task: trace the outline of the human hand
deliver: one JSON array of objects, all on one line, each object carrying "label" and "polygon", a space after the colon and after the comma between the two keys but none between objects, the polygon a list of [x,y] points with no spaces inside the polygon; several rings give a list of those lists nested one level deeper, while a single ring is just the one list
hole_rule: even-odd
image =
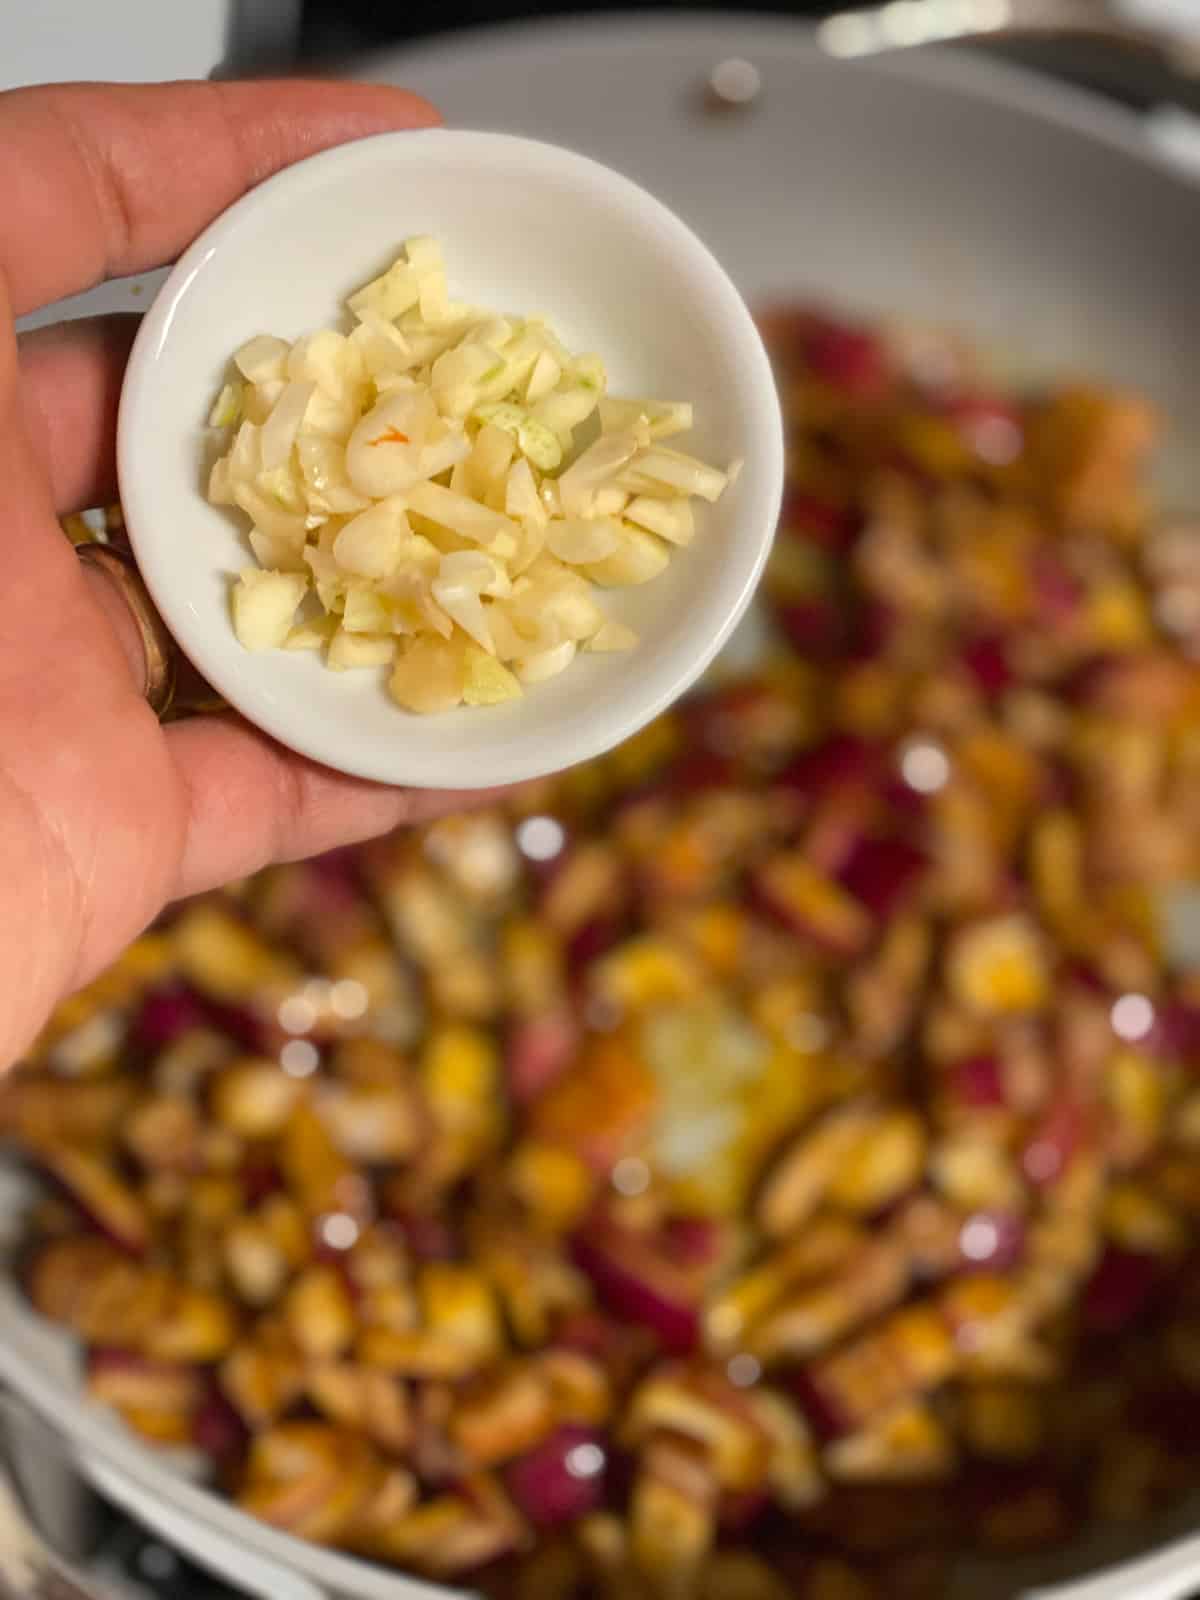
[{"label": "human hand", "polygon": [[58,523],[60,515],[115,498],[114,434],[117,398],[136,318],[116,317],[72,322],[16,338],[14,318],[107,278],[142,271],[169,261],[216,215],[253,184],[304,155],[367,134],[431,124],[438,117],[421,99],[398,90],[352,84],[283,82],[120,87],[75,84],[0,95],[0,480],[5,486],[2,544],[8,574],[0,623],[0,1066],[26,1046],[58,1000],[96,974],[170,901],[249,873],[266,863],[313,854],[450,807],[452,797],[392,790],[341,776],[285,751],[232,715],[211,715],[162,727],[144,699],[147,675],[141,636],[119,587],[102,572],[80,564]]}]

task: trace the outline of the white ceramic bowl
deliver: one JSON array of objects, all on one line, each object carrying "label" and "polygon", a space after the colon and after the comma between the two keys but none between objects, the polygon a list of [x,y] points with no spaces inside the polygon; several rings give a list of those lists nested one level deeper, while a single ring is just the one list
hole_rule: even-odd
[{"label": "white ceramic bowl", "polygon": [[[519,781],[566,767],[621,742],[683,692],[712,660],[748,604],[769,548],[783,487],[782,425],[768,360],[744,302],[708,249],[664,206],[619,174],[570,151],[506,135],[438,130],[383,135],[320,154],[268,180],[215,221],[180,260],[141,326],[121,399],[118,445],[121,497],[140,571],[168,627],[202,675],[242,714],[283,743],[334,768],[388,783],[464,789]],[[333,673],[310,653],[247,653],[234,638],[229,613],[230,574],[250,564],[244,531],[229,513],[209,506],[202,493],[205,415],[229,357],[242,340],[263,331],[289,338],[341,321],[342,299],[393,259],[405,236],[432,233],[444,246],[453,294],[498,310],[547,313],[570,347],[603,355],[613,393],[693,400],[698,424],[682,443],[719,465],[744,456],[743,474],[715,507],[701,509],[696,539],[651,585],[608,593],[608,610],[637,629],[640,645],[625,655],[582,655],[566,673],[503,706],[414,718],[389,701],[382,672]]]}]

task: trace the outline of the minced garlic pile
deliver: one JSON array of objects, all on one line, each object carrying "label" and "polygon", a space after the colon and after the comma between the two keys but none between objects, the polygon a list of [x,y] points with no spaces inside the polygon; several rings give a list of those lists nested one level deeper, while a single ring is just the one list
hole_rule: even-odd
[{"label": "minced garlic pile", "polygon": [[579,650],[624,651],[638,642],[629,627],[605,617],[596,590],[649,582],[695,534],[693,499],[716,502],[733,476],[662,444],[692,425],[692,405],[608,398],[604,365],[595,355],[571,355],[542,318],[497,316],[450,300],[440,246],[431,238],[412,238],[395,264],[347,301],[356,324],[349,335],[325,328],[293,343],[262,334],[235,354],[236,376],[222,389],[209,419],[213,427],[237,430],[208,481],[211,503],[240,507],[252,524],[249,541],[258,565],[242,572],[231,595],[236,635],[248,649],[318,649],[332,669],[390,667],[390,691],[400,706],[424,713],[505,701],[564,670]]}]

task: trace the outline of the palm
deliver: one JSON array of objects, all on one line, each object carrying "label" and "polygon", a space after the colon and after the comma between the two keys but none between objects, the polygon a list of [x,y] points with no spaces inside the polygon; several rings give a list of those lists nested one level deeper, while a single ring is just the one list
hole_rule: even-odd
[{"label": "palm", "polygon": [[170,259],[216,212],[265,174],[317,148],[357,135],[431,121],[427,106],[397,91],[346,85],[246,85],[182,85],[131,90],[85,87],[0,94],[0,145],[6,152],[0,220],[0,480],[5,484],[6,603],[0,627],[0,883],[7,888],[0,925],[0,1065],[23,1047],[57,998],[94,974],[171,899],[240,876],[270,860],[302,855],[365,836],[444,805],[444,797],[404,795],[338,776],[283,751],[230,715],[161,726],[142,699],[141,647],[123,601],[104,577],[83,570],[57,524],[60,514],[112,498],[115,403],[133,319],[71,324],[15,340],[13,318],[105,276],[137,271]]},{"label": "palm", "polygon": [[[120,638],[95,584],[86,578],[52,518],[41,509],[20,532],[26,596],[0,641],[0,677],[11,696],[12,717],[21,717],[20,748],[5,748],[2,774],[25,802],[25,854],[41,863],[48,905],[59,918],[58,942],[74,936],[73,968],[62,977],[82,981],[138,931],[175,887],[187,830],[187,796],[162,729],[141,698]],[[36,482],[37,498],[46,504],[47,484]],[[21,486],[19,503],[29,505],[29,486]]]}]

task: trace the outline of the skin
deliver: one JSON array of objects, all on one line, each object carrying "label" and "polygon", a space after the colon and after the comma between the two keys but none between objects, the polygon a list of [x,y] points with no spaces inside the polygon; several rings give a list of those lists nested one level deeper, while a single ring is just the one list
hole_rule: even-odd
[{"label": "skin", "polygon": [[0,623],[0,1065],[16,1060],[62,997],[91,979],[171,901],[279,862],[353,842],[461,804],[461,798],[392,790],[335,774],[284,750],[234,716],[208,716],[162,728],[142,699],[145,669],[139,638],[117,589],[101,574],[83,569],[57,524],[59,515],[113,500],[115,406],[136,318],[103,318],[16,336],[16,317],[103,280],[168,263],[222,210],[267,175],[320,149],[377,132],[430,125],[438,116],[418,97],[386,87],[289,81],[251,84],[193,83],[144,87],[76,85],[0,93],[0,480],[3,484],[4,600]]}]

